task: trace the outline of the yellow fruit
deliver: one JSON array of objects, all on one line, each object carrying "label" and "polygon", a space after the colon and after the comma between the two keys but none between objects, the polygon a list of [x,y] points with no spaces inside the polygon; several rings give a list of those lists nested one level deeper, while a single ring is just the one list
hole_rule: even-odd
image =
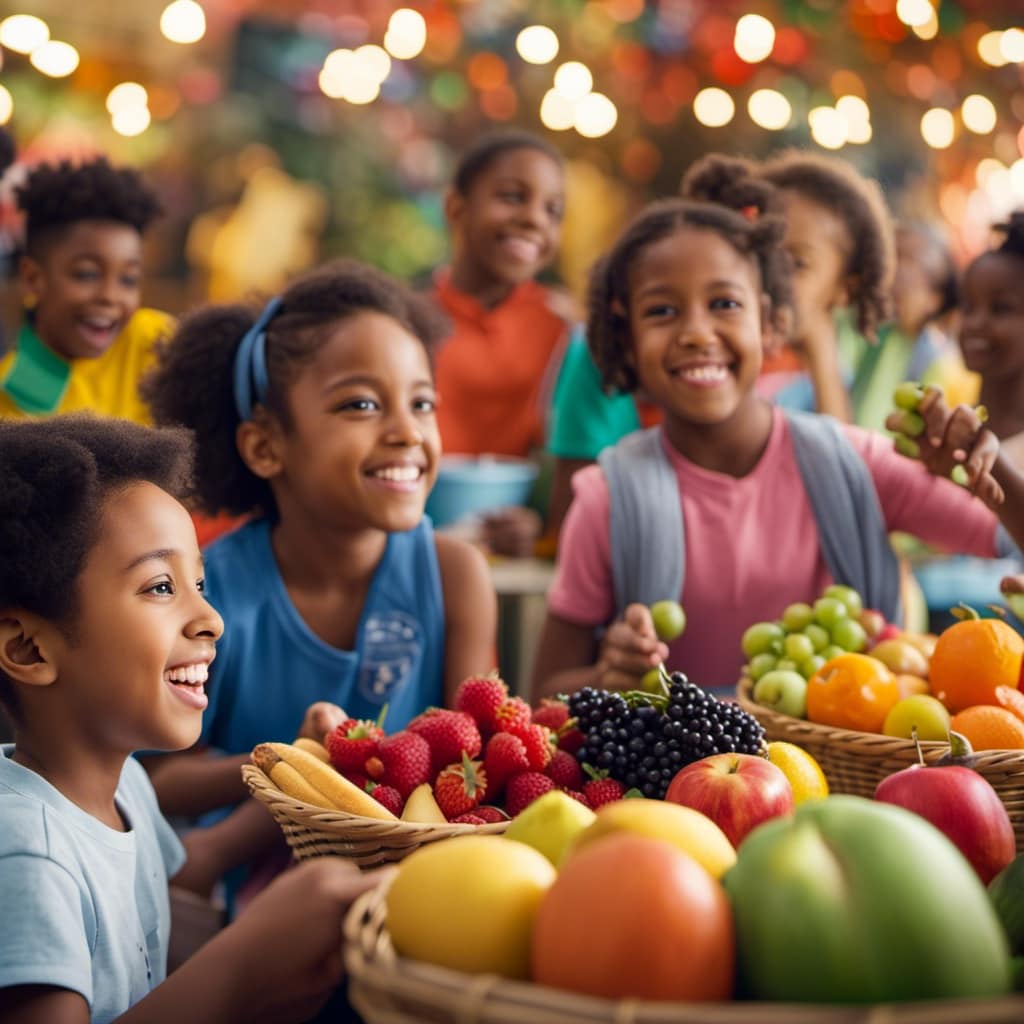
[{"label": "yellow fruit", "polygon": [[298,737],[293,742],[293,746],[299,749],[306,751],[325,763],[329,765],[330,761],[329,755],[323,744],[313,739],[306,737]]},{"label": "yellow fruit", "polygon": [[828,782],[818,762],[806,751],[797,745],[782,741],[774,741],[767,744],[768,759],[780,769],[790,782],[793,790],[794,800],[797,805],[808,800],[822,799],[829,794]]},{"label": "yellow fruit", "polygon": [[701,864],[714,878],[719,879],[736,861],[735,850],[723,831],[705,815],[691,808],[663,801],[637,798],[617,801],[598,808],[593,824],[578,835],[567,855],[571,857],[575,850],[608,834],[625,831],[660,839],[669,842]]},{"label": "yellow fruit", "polygon": [[912,739],[915,732],[921,741],[939,741],[946,740],[951,726],[949,712],[938,699],[928,694],[913,694],[898,701],[886,716],[882,731],[886,735],[908,739]]},{"label": "yellow fruit", "polygon": [[430,783],[422,783],[411,792],[404,806],[401,816],[401,820],[417,823],[432,824],[447,824],[447,820],[436,801]]},{"label": "yellow fruit", "polygon": [[546,857],[527,845],[499,836],[469,836],[460,836],[421,847],[402,861],[386,896],[387,926],[397,954],[472,974],[491,973],[524,980],[528,975],[533,924],[541,899],[556,877],[555,869]]},{"label": "yellow fruit", "polygon": [[534,801],[513,819],[504,834],[505,838],[525,843],[543,853],[557,868],[571,844],[580,833],[595,821],[595,813],[562,790],[551,790]]}]

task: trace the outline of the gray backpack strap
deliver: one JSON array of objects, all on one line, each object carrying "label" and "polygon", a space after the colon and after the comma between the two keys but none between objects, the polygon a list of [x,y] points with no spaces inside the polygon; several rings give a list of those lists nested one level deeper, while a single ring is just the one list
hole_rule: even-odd
[{"label": "gray backpack strap", "polygon": [[683,588],[685,552],[684,524],[676,476],[663,449],[660,427],[634,432],[600,453],[598,460],[608,485],[610,508],[610,550],[616,609],[619,615],[632,602],[649,604],[662,599],[678,600]]},{"label": "gray backpack strap", "polygon": [[817,523],[823,557],[834,580],[852,587],[860,593],[866,606],[879,609],[890,622],[901,622],[899,565],[891,545],[879,501],[870,472],[835,420],[830,417],[787,410],[786,414],[790,429],[797,463]]}]

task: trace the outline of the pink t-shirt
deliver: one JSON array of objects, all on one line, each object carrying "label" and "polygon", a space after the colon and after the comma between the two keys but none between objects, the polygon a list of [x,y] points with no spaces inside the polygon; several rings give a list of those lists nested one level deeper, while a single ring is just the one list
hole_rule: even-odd
[{"label": "pink t-shirt", "polygon": [[[754,622],[776,619],[788,604],[798,601],[812,602],[832,580],[823,559],[816,522],[800,475],[784,413],[776,407],[769,442],[755,469],[741,479],[701,468],[684,458],[662,439],[679,484],[685,527],[686,558],[682,602],[688,618],[685,634],[670,647],[669,668],[685,671],[696,683],[709,688],[734,688],[744,660],[739,643],[743,630]],[[982,503],[951,482],[931,475],[922,465],[898,455],[887,437],[852,426],[843,426],[847,436],[870,470],[888,530],[908,532],[944,550],[994,558],[997,518]],[[603,472],[595,465],[580,470],[573,478],[574,497],[561,531],[556,575],[548,595],[549,612],[572,623],[597,627],[609,623],[615,614],[609,539],[609,494]]]}]

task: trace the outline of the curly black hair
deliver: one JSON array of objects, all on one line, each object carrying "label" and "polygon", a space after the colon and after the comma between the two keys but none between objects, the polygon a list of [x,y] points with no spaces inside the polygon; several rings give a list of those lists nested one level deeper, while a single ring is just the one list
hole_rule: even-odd
[{"label": "curly black hair", "polygon": [[1001,243],[993,251],[997,253],[1010,255],[1024,258],[1024,209],[1012,212],[1008,221],[993,226],[995,230],[1005,235]]},{"label": "curly black hair", "polygon": [[[260,306],[236,304],[204,307],[183,318],[173,336],[158,352],[157,367],[141,382],[140,390],[158,424],[183,425],[196,436],[196,505],[204,513],[255,514],[276,518],[277,511],[269,483],[252,473],[237,450],[234,436],[241,419],[235,405],[233,379],[235,356],[242,338],[259,316]],[[269,323],[266,335],[267,392],[260,403],[288,430],[293,422],[288,401],[290,384],[326,341],[339,321],[369,311],[391,316],[430,350],[450,329],[447,322],[427,297],[419,295],[382,271],[351,260],[336,260],[296,279],[282,293],[282,306]]]},{"label": "curly black hair", "polygon": [[[79,413],[38,420],[0,420],[0,600],[0,611],[19,609],[56,622],[71,636],[79,604],[76,582],[97,539],[102,505],[113,492],[135,482],[149,481],[178,498],[186,498],[191,487],[192,440],[185,430],[158,430],[122,420]],[[0,671],[0,701],[16,716],[17,704],[10,679]]]},{"label": "curly black hair", "polygon": [[[630,292],[629,273],[638,256],[645,248],[685,227],[714,231],[755,264],[759,272],[761,290],[769,299],[771,323],[783,334],[788,330],[791,299],[789,258],[781,246],[786,224],[775,215],[749,216],[720,204],[682,199],[663,199],[650,204],[635,217],[609,252],[596,263],[591,273],[588,291],[587,341],[594,361],[601,373],[602,385],[607,392],[632,392],[639,383],[630,356],[632,348],[629,324]],[[743,200],[741,208],[752,205]]]},{"label": "curly black hair", "polygon": [[4,174],[16,158],[16,146],[13,138],[6,129],[0,127],[0,177]]},{"label": "curly black hair", "polygon": [[18,207],[25,213],[25,250],[34,257],[72,224],[84,220],[103,220],[124,223],[142,234],[153,220],[163,212],[160,201],[134,168],[114,168],[104,156],[81,164],[62,161],[57,164],[41,164],[34,168],[23,184],[15,190]]},{"label": "curly black hair", "polygon": [[453,174],[453,188],[461,195],[466,195],[477,178],[483,173],[504,153],[522,149],[533,149],[545,154],[561,167],[564,158],[555,147],[542,137],[520,130],[497,130],[480,135],[460,156]]},{"label": "curly black hair", "polygon": [[938,305],[928,317],[929,321],[936,320],[957,307],[959,300],[959,277],[957,265],[947,239],[942,230],[932,223],[925,221],[908,220],[899,222],[894,226],[897,249],[902,238],[920,238],[927,247],[922,262],[922,268],[939,296]]},{"label": "curly black hair", "polygon": [[863,176],[849,163],[841,159],[799,150],[785,150],[767,159],[761,166],[760,175],[780,189],[794,191],[823,206],[841,219],[849,236],[850,250],[846,255],[845,270],[850,279],[850,299],[855,308],[858,329],[868,338],[874,337],[878,327],[891,314],[891,288],[895,262],[893,231],[882,191],[876,182]]}]

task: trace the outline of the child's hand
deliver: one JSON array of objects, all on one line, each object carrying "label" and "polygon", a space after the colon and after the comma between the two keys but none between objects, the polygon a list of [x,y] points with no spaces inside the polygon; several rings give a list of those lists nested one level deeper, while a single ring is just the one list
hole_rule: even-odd
[{"label": "child's hand", "polygon": [[239,999],[250,1011],[246,1018],[251,1024],[305,1021],[315,1014],[335,989],[344,975],[342,928],[345,915],[355,897],[383,881],[394,869],[361,872],[354,864],[339,858],[324,857],[306,861],[280,876],[247,906],[234,923],[214,940],[222,947],[217,952],[237,974],[241,988]]},{"label": "child's hand", "polygon": [[1003,578],[1000,583],[1000,590],[1004,595],[1017,594],[1024,594],[1024,575],[1016,575],[1014,576],[1008,576]]},{"label": "child's hand", "polygon": [[349,716],[339,705],[328,702],[316,702],[307,709],[301,726],[296,737],[305,737],[322,743],[326,735]]},{"label": "child's hand", "polygon": [[636,603],[628,606],[622,619],[615,622],[607,630],[602,642],[597,665],[598,671],[597,685],[606,689],[633,689],[638,687],[640,678],[648,671],[665,661],[668,656],[668,648],[666,644],[658,640],[649,608],[645,604]]},{"label": "child's hand", "polygon": [[512,557],[527,557],[533,554],[535,544],[542,530],[543,524],[540,516],[535,510],[520,506],[510,506],[482,516],[481,529],[481,539],[494,554]]}]

